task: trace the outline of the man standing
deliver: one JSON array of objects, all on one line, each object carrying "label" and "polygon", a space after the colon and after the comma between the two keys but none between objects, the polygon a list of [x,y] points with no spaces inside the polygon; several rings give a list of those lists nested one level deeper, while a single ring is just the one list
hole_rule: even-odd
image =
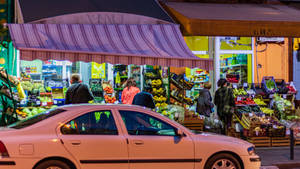
[{"label": "man standing", "polygon": [[144,91],[141,92],[135,95],[135,96],[132,103],[134,105],[138,105],[152,109],[156,108],[155,107],[155,104],[151,93],[149,93],[153,90],[152,89],[151,87],[144,88]]},{"label": "man standing", "polygon": [[77,74],[73,74],[71,78],[71,84],[72,84],[68,89],[66,93],[66,97],[65,104],[74,104],[87,103],[95,98],[93,96],[87,85],[81,83],[80,80],[80,76]]},{"label": "man standing", "polygon": [[235,100],[234,98],[232,89],[228,87],[228,83],[226,79],[219,79],[219,81],[217,83],[219,88],[217,90],[215,94],[214,101],[214,102],[217,107],[217,113],[219,117],[219,119],[223,122],[224,126],[222,132],[222,134],[227,134],[227,132],[230,126],[231,126],[231,122],[234,110],[235,104]]}]

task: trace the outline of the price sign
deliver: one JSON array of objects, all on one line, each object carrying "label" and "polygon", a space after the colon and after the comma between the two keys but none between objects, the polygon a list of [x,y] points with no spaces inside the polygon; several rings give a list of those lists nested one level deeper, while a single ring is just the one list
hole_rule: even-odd
[{"label": "price sign", "polygon": [[287,97],[287,95],[285,94],[283,94],[283,98],[286,99]]},{"label": "price sign", "polygon": [[237,97],[237,101],[241,101],[242,99],[242,97]]},{"label": "price sign", "polygon": [[253,113],[249,113],[249,116],[252,117],[253,115]]},{"label": "price sign", "polygon": [[40,105],[42,103],[40,101],[36,101],[36,105]]},{"label": "price sign", "polygon": [[53,104],[57,104],[57,100],[52,101],[55,103]]},{"label": "price sign", "polygon": [[42,102],[42,106],[47,106],[47,102]]},{"label": "price sign", "polygon": [[248,87],[248,84],[247,83],[243,83],[243,87],[246,88]]},{"label": "price sign", "polygon": [[290,130],[286,130],[286,135],[290,135]]},{"label": "price sign", "polygon": [[237,87],[237,85],[235,84],[233,84],[233,88],[236,89]]}]

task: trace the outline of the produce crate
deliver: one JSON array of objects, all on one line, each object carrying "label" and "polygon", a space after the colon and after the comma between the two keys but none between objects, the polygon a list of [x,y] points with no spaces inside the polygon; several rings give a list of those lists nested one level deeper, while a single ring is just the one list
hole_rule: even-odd
[{"label": "produce crate", "polygon": [[[262,80],[263,89],[269,94],[272,94],[276,92],[277,90],[277,86],[275,80],[273,76],[264,76]],[[272,89],[267,88],[269,87],[267,83],[272,84],[273,84],[273,87],[275,88]]]},{"label": "produce crate", "polygon": [[247,141],[248,139],[248,143],[249,142],[253,144],[257,147],[270,147],[271,145],[271,138],[269,137],[248,137]]},{"label": "produce crate", "polygon": [[235,132],[237,131],[233,128],[231,128],[228,130],[228,134],[227,135],[232,137],[239,138],[241,137],[241,133],[239,132]]},{"label": "produce crate", "polygon": [[286,135],[286,127],[278,129],[275,129],[271,127],[268,129],[268,136],[272,137],[276,137],[274,138],[279,137],[285,137]]},{"label": "produce crate", "polygon": [[204,127],[204,120],[202,119],[186,119],[185,118],[184,123],[183,125],[191,130],[203,131]]},{"label": "produce crate", "polygon": [[290,139],[287,135],[286,137],[272,137],[271,140],[272,147],[288,146],[290,145]]},{"label": "produce crate", "polygon": [[295,145],[300,145],[300,138],[296,138],[298,139],[295,139]]},{"label": "produce crate", "polygon": [[249,130],[245,129],[244,130],[243,132],[244,136],[251,137],[264,137],[268,136],[267,133],[267,131],[265,129],[261,131],[260,131],[256,134],[255,128],[251,128],[251,126]]},{"label": "produce crate", "polygon": [[63,87],[53,87],[51,88],[52,90],[52,98],[55,99],[64,99],[64,94]]}]

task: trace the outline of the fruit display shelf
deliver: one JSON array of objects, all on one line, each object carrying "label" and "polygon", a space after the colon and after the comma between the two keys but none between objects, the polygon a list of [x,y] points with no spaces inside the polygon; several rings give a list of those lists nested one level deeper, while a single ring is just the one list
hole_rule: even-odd
[{"label": "fruit display shelf", "polygon": [[247,66],[247,64],[236,64],[234,65],[221,66],[220,68],[222,69],[231,68],[239,68],[245,66]]},{"label": "fruit display shelf", "polygon": [[[284,137],[249,137],[248,136],[247,141],[255,145],[255,147],[286,147],[290,146],[290,137],[288,136]],[[296,138],[295,141],[295,145],[300,145],[300,138]]]}]

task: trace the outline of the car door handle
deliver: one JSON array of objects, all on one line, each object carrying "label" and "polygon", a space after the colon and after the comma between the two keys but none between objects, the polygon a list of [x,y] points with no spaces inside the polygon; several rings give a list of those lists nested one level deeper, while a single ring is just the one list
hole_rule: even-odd
[{"label": "car door handle", "polygon": [[73,145],[80,145],[81,143],[81,141],[77,140],[72,140],[71,143]]},{"label": "car door handle", "polygon": [[133,143],[136,145],[143,145],[145,143],[141,140],[133,140]]}]

